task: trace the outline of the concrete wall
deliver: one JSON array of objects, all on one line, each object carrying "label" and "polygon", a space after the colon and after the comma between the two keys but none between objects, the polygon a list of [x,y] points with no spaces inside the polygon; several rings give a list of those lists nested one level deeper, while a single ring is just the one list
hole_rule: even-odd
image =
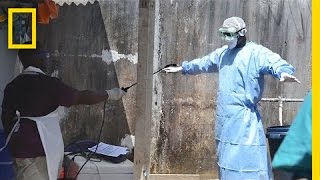
[{"label": "concrete wall", "polygon": [[[135,30],[136,16],[134,11],[124,9],[128,6],[133,8],[136,3],[121,3],[112,5],[112,1],[107,1],[104,3],[109,3],[107,8],[101,11],[98,3],[84,5],[65,5],[61,7],[59,17],[48,25],[38,26],[38,40],[44,44],[51,53],[51,64],[50,73],[59,77],[67,84],[80,90],[88,89],[96,91],[102,91],[116,87],[121,87],[130,85],[136,81],[136,75],[137,53],[136,42],[137,32],[131,33]],[[68,117],[63,122],[62,126],[65,142],[67,144],[79,139],[90,139],[95,140],[98,135],[98,131],[101,125],[103,110],[103,103],[91,106],[81,105],[69,109]],[[101,141],[108,143],[118,144],[120,140],[126,134],[130,134],[133,121],[135,117],[135,99],[134,88],[131,88],[124,100],[113,102],[108,102],[106,109],[106,121],[103,130]],[[133,39],[128,40],[128,37]]]},{"label": "concrete wall", "polygon": [[[180,0],[162,1],[158,0],[156,4],[160,6],[155,19],[155,41],[154,48],[158,49],[157,60],[153,62],[154,71],[169,63],[177,63],[205,55],[224,44],[219,38],[217,31],[225,18],[232,16],[242,16],[247,23],[249,40],[255,41],[262,44],[281,55],[297,68],[296,76],[301,80],[303,84],[282,84],[267,76],[264,97],[274,97],[303,98],[311,84],[311,0],[292,1],[288,0],[217,0],[213,1],[201,0]],[[60,8],[60,17],[48,26],[40,26],[38,32],[38,39],[44,43],[49,50],[53,52],[51,71],[68,84],[79,89],[105,90],[117,86],[127,86],[135,82],[137,71],[142,67],[134,63],[137,54],[138,12],[138,1],[129,1],[106,0],[101,2],[84,6],[65,5]],[[153,79],[152,122],[151,173],[191,173],[210,174],[216,178],[216,167],[215,147],[213,134],[216,100],[217,74],[206,74],[195,76],[184,76],[180,74],[156,74]],[[122,101],[107,104],[107,120],[103,133],[103,142],[118,143],[120,138],[126,133],[135,133],[134,122],[137,117],[136,104],[136,98],[144,98],[136,96],[134,86]],[[63,124],[63,130],[66,143],[79,139],[92,138],[96,137],[102,116],[102,104],[92,106],[79,106],[71,108]],[[278,124],[277,103],[261,103],[262,115],[266,126]],[[284,114],[285,124],[289,124],[296,113],[299,103],[293,103],[284,105]]]}]

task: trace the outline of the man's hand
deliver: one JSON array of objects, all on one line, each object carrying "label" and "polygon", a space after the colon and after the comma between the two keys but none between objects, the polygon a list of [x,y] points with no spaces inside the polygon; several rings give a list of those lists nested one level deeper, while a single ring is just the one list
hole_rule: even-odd
[{"label": "man's hand", "polygon": [[182,70],[182,67],[180,66],[176,66],[178,67],[168,67],[163,69],[163,71],[165,71],[167,73],[176,73]]},{"label": "man's hand", "polygon": [[294,82],[301,83],[296,77],[287,73],[281,73],[280,82]]},{"label": "man's hand", "polygon": [[126,93],[126,92],[119,88],[112,88],[114,89],[106,90],[108,94],[108,100],[118,100],[122,98],[122,95],[123,97]]}]

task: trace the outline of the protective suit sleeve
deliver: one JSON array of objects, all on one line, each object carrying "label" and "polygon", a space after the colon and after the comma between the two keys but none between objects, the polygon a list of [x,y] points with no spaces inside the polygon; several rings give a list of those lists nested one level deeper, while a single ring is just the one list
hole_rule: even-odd
[{"label": "protective suit sleeve", "polygon": [[292,75],[295,71],[295,68],[290,64],[286,61],[281,58],[279,54],[273,52],[267,48],[260,45],[258,48],[259,48],[258,58],[257,58],[259,63],[260,73],[267,74],[269,74],[276,78],[280,80],[282,71]]},{"label": "protective suit sleeve", "polygon": [[193,75],[203,73],[207,73],[218,72],[218,53],[215,51],[201,58],[195,59],[188,62],[189,61],[184,61],[182,64],[182,73],[185,74],[189,74]]}]

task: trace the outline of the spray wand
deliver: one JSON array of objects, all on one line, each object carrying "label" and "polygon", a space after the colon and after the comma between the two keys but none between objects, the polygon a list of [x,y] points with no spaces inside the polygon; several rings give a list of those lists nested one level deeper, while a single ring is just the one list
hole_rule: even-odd
[{"label": "spray wand", "polygon": [[[165,68],[170,67],[176,67],[179,65],[177,64],[169,64],[164,67],[153,73],[153,75],[154,75],[160,72]],[[122,87],[121,89],[126,92],[128,91],[128,89],[136,85],[137,83],[137,82],[127,87]]]}]

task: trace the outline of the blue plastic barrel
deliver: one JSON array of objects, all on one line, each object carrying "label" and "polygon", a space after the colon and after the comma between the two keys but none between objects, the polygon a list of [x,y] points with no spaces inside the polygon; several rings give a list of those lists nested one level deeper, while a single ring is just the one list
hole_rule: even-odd
[{"label": "blue plastic barrel", "polygon": [[287,134],[288,131],[290,127],[290,125],[286,125],[288,126],[276,126],[268,127],[267,129],[266,136],[268,139],[269,148],[270,152],[271,159],[273,159],[274,156],[280,145]]},{"label": "blue plastic barrel", "polygon": [[[14,178],[14,171],[12,159],[8,150],[8,148],[6,148],[0,152],[0,179],[3,180],[13,180]],[[5,137],[4,133],[1,129],[0,131],[0,147],[3,147],[5,143],[6,138]]]}]

